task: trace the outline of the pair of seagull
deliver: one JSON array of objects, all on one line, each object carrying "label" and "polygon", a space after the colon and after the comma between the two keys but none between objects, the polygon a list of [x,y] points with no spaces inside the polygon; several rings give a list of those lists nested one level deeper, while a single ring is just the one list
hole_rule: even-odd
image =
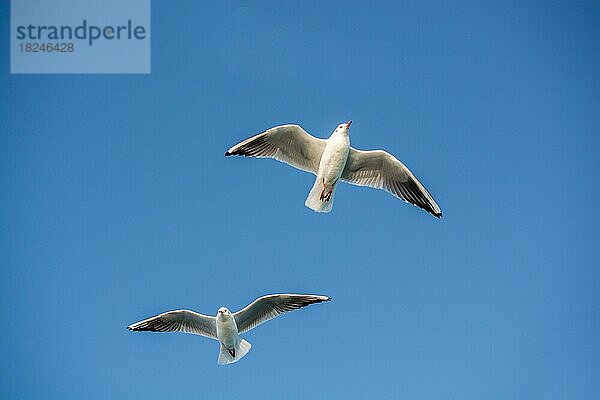
[{"label": "pair of seagull", "polygon": [[[335,190],[339,181],[385,190],[399,198],[421,208],[439,218],[443,213],[431,195],[406,166],[392,155],[382,150],[362,151],[350,147],[349,130],[352,121],[339,125],[327,140],[316,138],[297,125],[284,125],[275,127],[241,142],[227,150],[226,156],[235,155],[264,158],[273,158],[316,175],[316,180],[305,202],[306,206],[317,212],[329,212],[332,208]],[[169,311],[135,323],[127,327],[133,331],[182,332],[199,335],[218,340],[220,344],[218,360],[219,365],[235,363],[247,354],[251,347],[250,343],[240,337],[240,335],[277,316],[312,304],[332,300],[328,296],[292,294],[276,294],[260,297],[240,311],[233,313],[225,307],[220,307],[215,318],[188,310]]]}]

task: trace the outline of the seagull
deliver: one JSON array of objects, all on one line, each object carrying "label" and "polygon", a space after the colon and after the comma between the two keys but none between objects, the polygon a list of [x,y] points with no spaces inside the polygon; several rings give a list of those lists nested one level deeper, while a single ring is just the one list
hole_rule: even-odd
[{"label": "seagull", "polygon": [[127,327],[130,331],[177,332],[181,332],[200,335],[219,341],[220,345],[218,364],[223,365],[235,363],[245,356],[251,348],[251,344],[238,336],[279,315],[313,304],[332,300],[329,296],[297,294],[272,294],[258,298],[241,310],[233,313],[226,307],[219,308],[216,317],[208,316],[189,310],[178,310],[166,312],[132,324]]},{"label": "seagull", "polygon": [[336,185],[341,181],[356,185],[382,189],[403,200],[423,209],[438,218],[442,217],[441,209],[427,190],[403,163],[384,150],[361,151],[350,147],[349,130],[352,120],[338,126],[327,140],[314,137],[298,125],[292,124],[277,126],[243,141],[227,150],[225,156],[238,155],[247,157],[272,158],[288,164],[296,168],[316,175],[316,180],[304,204],[316,212],[331,212]]}]

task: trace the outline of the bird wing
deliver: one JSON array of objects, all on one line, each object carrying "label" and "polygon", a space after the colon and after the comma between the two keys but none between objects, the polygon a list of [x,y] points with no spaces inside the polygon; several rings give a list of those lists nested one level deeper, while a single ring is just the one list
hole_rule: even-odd
[{"label": "bird wing", "polygon": [[368,186],[373,188],[382,189],[407,202],[426,210],[438,218],[443,216],[440,208],[431,195],[406,166],[392,155],[382,150],[364,151],[351,148],[341,179],[349,183],[360,186]]},{"label": "bird wing", "polygon": [[245,140],[229,149],[224,156],[237,155],[249,157],[268,158],[273,158],[305,171],[317,174],[320,160],[326,144],[325,140],[313,136],[297,125],[282,125],[270,129],[264,132]]},{"label": "bird wing", "polygon": [[181,332],[200,335],[217,340],[215,317],[208,316],[188,310],[177,310],[163,313],[132,324],[127,327],[129,330],[136,331],[171,332]]},{"label": "bird wing", "polygon": [[331,300],[331,297],[316,295],[286,294],[273,294],[260,297],[243,309],[235,313],[234,316],[239,333],[243,333],[256,327],[261,324],[286,312],[292,311],[312,304]]}]

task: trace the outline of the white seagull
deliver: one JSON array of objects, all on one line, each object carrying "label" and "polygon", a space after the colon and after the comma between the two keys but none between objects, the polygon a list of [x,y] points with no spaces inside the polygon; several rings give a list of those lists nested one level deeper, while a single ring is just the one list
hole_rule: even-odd
[{"label": "white seagull", "polygon": [[406,166],[392,155],[382,150],[362,151],[350,147],[349,130],[352,121],[339,125],[327,140],[314,137],[298,125],[280,125],[254,136],[232,147],[226,152],[225,156],[236,155],[263,158],[273,158],[299,169],[316,174],[316,180],[305,202],[306,206],[317,212],[331,212],[336,185],[340,180],[356,185],[382,189],[403,200],[421,208],[439,218],[443,217],[441,210],[431,195]]},{"label": "white seagull", "polygon": [[218,358],[218,365],[235,363],[246,355],[251,348],[251,344],[243,339],[239,335],[252,329],[265,322],[286,312],[295,310],[312,304],[331,300],[331,297],[316,295],[290,294],[274,294],[260,297],[241,310],[233,314],[225,307],[219,308],[216,317],[200,314],[190,310],[179,310],[166,312],[132,324],[126,328],[133,331],[174,332],[181,332],[200,335],[220,341],[220,350]]}]

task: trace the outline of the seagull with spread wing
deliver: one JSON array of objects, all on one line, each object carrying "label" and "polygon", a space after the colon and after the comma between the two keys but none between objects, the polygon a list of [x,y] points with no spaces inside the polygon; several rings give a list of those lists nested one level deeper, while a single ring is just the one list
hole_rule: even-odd
[{"label": "seagull with spread wing", "polygon": [[340,180],[356,185],[382,189],[403,200],[421,208],[439,218],[443,217],[441,209],[427,190],[404,164],[390,154],[382,150],[362,151],[350,147],[349,130],[352,121],[339,125],[327,140],[314,137],[298,125],[281,125],[254,136],[232,147],[226,152],[225,156],[236,155],[263,158],[273,158],[305,171],[315,174],[316,180],[305,202],[306,206],[317,212],[330,212],[333,205],[333,198],[336,186]]},{"label": "seagull with spread wing", "polygon": [[246,355],[251,348],[251,344],[243,339],[239,335],[252,329],[263,323],[280,315],[312,304],[331,300],[331,297],[316,295],[290,294],[274,294],[260,297],[238,312],[232,313],[225,307],[220,307],[215,318],[188,310],[179,310],[166,312],[132,324],[126,328],[133,331],[174,332],[181,332],[200,335],[220,341],[220,350],[218,360],[219,365],[235,363]]}]

